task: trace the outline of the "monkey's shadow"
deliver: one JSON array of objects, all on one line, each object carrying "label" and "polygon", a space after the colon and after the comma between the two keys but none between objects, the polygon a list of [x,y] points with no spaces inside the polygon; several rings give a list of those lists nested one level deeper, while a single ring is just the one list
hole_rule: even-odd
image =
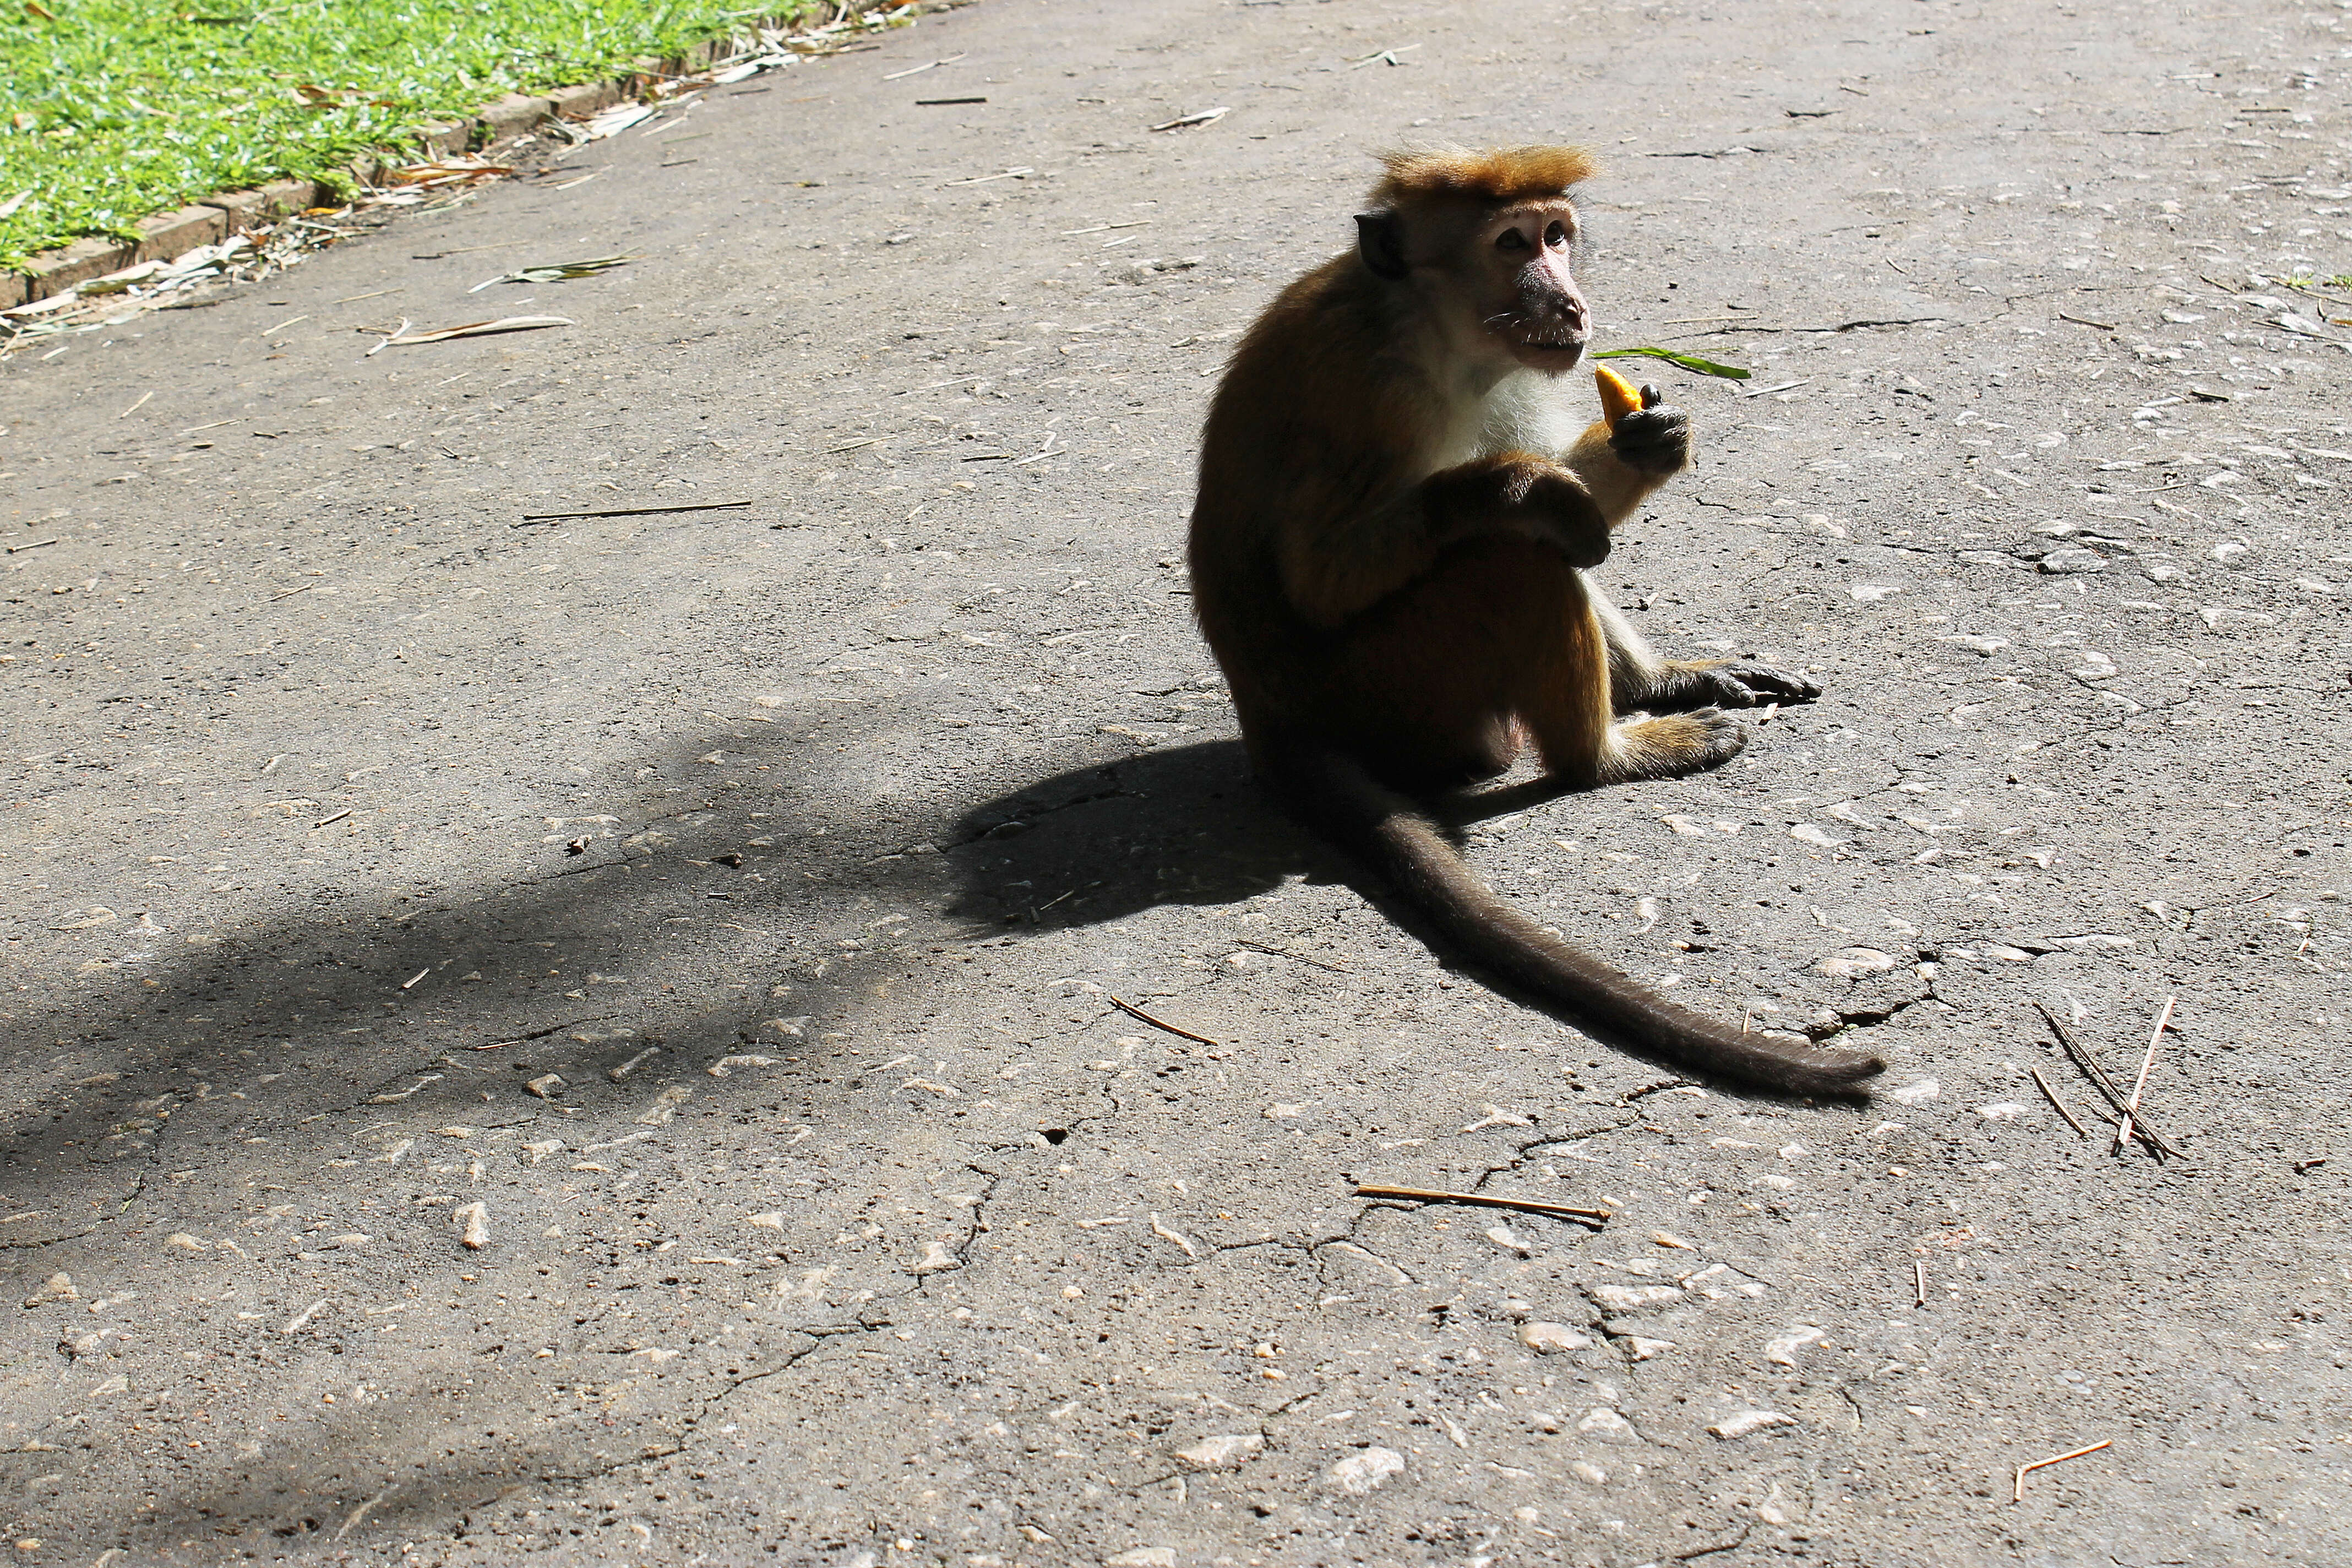
[{"label": "monkey's shadow", "polygon": [[[982,937],[1108,924],[1163,905],[1205,906],[1234,903],[1272,891],[1295,877],[1317,884],[1345,883],[1388,920],[1428,947],[1441,963],[1517,1004],[1568,1022],[1602,1045],[1678,1073],[1686,1071],[1637,1043],[1601,1029],[1568,1008],[1460,957],[1423,914],[1364,866],[1292,820],[1251,777],[1241,744],[1228,741],[1156,749],[1125,759],[1073,769],[974,805],[961,817],[948,854],[959,881],[946,911]],[[1436,796],[1425,803],[1431,817],[1457,839],[1469,823],[1560,798],[1570,788],[1538,773]]]},{"label": "monkey's shadow", "polygon": [[1294,876],[1324,881],[1351,878],[1342,858],[1284,816],[1252,782],[1241,744],[1227,741],[1156,749],[1122,759],[1070,769],[971,806],[959,817],[948,851],[959,882],[946,911],[980,935],[1071,929],[1112,922],[1161,905],[1214,905],[1238,902],[1274,889]]},{"label": "monkey's shadow", "polygon": [[[1242,746],[1234,741],[1160,748],[1119,760],[1072,769],[969,808],[959,819],[950,841],[961,884],[947,912],[987,929],[1067,929],[1113,921],[1162,904],[1209,905],[1236,902],[1275,889],[1289,878],[1345,882],[1400,923],[1428,939],[1413,913],[1362,866],[1292,820],[1253,779]],[[1465,825],[1487,816],[1537,805],[1567,793],[1566,787],[1544,776],[1437,795],[1426,804],[1430,815],[1459,845]]]}]

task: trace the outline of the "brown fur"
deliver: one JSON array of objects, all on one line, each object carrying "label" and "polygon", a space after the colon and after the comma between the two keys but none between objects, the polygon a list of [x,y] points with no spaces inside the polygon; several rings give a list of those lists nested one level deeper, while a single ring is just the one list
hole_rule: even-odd
[{"label": "brown fur", "polygon": [[1373,188],[1373,201],[1386,207],[1434,196],[1463,196],[1491,205],[1559,198],[1598,171],[1589,153],[1579,147],[1541,145],[1474,152],[1455,150],[1389,153],[1381,159],[1388,173]]},{"label": "brown fur", "polygon": [[[1591,171],[1585,154],[1570,147],[1392,155],[1374,196],[1392,210],[1369,220],[1406,265],[1380,272],[1371,253],[1338,257],[1286,288],[1241,342],[1207,419],[1190,548],[1195,610],[1231,689],[1253,763],[1303,814],[1371,857],[1454,938],[1483,959],[1676,1060],[1787,1088],[1840,1091],[1880,1067],[1874,1058],[1801,1051],[1677,1008],[1538,930],[1494,897],[1413,808],[1410,794],[1499,773],[1531,742],[1549,773],[1577,787],[1674,775],[1722,763],[1745,743],[1737,724],[1714,710],[1619,718],[1628,701],[1709,689],[1703,667],[1662,664],[1591,589],[1581,570],[1606,556],[1609,532],[1684,462],[1679,437],[1631,461],[1597,421],[1551,454],[1479,436],[1486,393],[1509,374],[1523,395],[1545,399],[1581,345],[1585,309],[1564,261],[1575,214],[1560,193]],[[1680,417],[1660,408],[1650,429]]]}]

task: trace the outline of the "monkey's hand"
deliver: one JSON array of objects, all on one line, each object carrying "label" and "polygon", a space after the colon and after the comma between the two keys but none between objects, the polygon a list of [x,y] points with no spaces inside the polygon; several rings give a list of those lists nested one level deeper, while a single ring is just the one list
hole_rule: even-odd
[{"label": "monkey's hand", "polygon": [[1759,707],[1767,704],[1810,701],[1821,696],[1821,687],[1802,675],[1753,661],[1725,660],[1669,664],[1668,668],[1681,678],[1675,684],[1687,683],[1687,696],[1721,707]]},{"label": "monkey's hand", "polygon": [[1610,553],[1611,539],[1608,524],[1582,485],[1566,472],[1544,472],[1533,479],[1519,509],[1528,538],[1556,550],[1573,567],[1585,570],[1601,564]]},{"label": "monkey's hand", "polygon": [[1643,407],[1622,414],[1612,426],[1608,447],[1624,464],[1644,474],[1666,476],[1679,471],[1689,464],[1689,420],[1685,411],[1664,403],[1656,386],[1642,386]]},{"label": "monkey's hand", "polygon": [[1597,565],[1609,555],[1609,521],[1587,488],[1570,469],[1524,452],[1508,452],[1481,458],[1430,477],[1414,494],[1423,513],[1423,541],[1432,553],[1462,541],[1480,536],[1521,539],[1550,548],[1578,569]]}]

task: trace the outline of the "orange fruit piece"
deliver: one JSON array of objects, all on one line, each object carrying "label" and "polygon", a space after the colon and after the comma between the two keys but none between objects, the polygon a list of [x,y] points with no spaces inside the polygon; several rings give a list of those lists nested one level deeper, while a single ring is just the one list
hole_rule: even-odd
[{"label": "orange fruit piece", "polygon": [[1595,365],[1594,375],[1605,419],[1612,427],[1622,416],[1642,407],[1642,396],[1637,387],[1613,370],[1604,365]]}]

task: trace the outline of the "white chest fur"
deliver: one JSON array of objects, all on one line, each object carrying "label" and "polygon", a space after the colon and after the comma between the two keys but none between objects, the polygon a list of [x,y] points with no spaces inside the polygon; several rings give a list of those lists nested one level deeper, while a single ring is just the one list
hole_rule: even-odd
[{"label": "white chest fur", "polygon": [[1455,404],[1456,415],[1433,458],[1432,472],[1501,451],[1518,450],[1557,459],[1573,445],[1591,417],[1572,404],[1573,391],[1584,384],[1574,376],[1551,376],[1534,370],[1516,369],[1493,383],[1482,396],[1462,398]]}]

